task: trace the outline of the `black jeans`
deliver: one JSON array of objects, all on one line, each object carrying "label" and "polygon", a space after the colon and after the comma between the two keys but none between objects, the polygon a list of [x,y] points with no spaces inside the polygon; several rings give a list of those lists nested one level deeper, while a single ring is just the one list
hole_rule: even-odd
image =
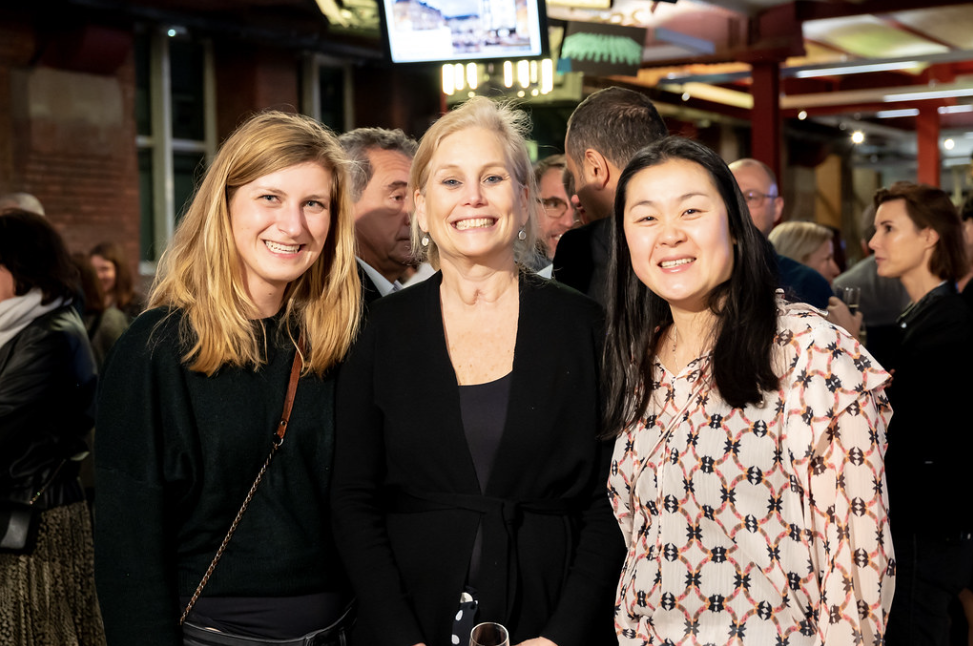
[{"label": "black jeans", "polygon": [[946,646],[949,642],[950,624],[948,606],[961,589],[969,585],[973,571],[973,535],[964,532],[942,537],[935,537],[913,534],[898,535],[893,532],[893,541],[896,563],[895,590],[886,631],[886,646]]}]

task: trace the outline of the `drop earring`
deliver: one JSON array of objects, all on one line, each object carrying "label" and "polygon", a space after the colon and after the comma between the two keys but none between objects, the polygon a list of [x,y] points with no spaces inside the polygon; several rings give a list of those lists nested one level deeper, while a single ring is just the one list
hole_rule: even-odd
[{"label": "drop earring", "polygon": [[425,234],[421,239],[421,245],[426,248],[429,244],[430,240],[428,234]]},{"label": "drop earring", "polygon": [[518,239],[522,241],[526,240],[527,236],[526,232],[524,228],[520,228],[518,235]]}]

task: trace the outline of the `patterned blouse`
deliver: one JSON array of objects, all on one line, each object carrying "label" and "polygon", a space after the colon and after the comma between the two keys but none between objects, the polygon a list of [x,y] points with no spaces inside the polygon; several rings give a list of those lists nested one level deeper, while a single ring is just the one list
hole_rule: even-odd
[{"label": "patterned blouse", "polygon": [[781,377],[778,392],[767,392],[762,403],[735,409],[721,399],[710,376],[710,355],[699,358],[675,376],[656,361],[654,392],[646,417],[617,437],[609,482],[610,497],[628,549],[617,592],[615,622],[620,646],[690,644],[782,646],[880,644],[894,587],[894,560],[888,524],[885,473],[886,427],[892,411],[883,392],[890,376],[844,331],[833,327],[809,306],[780,304],[774,368]]}]

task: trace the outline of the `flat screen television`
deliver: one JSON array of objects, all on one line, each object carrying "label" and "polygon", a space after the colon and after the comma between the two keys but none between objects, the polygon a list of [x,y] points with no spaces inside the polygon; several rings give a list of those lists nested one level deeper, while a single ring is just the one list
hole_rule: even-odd
[{"label": "flat screen television", "polygon": [[547,18],[544,0],[379,0],[386,47],[393,63],[435,63],[534,58],[547,54]]}]

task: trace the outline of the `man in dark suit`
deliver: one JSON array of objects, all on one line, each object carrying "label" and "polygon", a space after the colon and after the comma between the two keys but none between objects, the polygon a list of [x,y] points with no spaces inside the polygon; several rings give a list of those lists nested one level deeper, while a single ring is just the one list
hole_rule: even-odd
[{"label": "man in dark suit", "polygon": [[411,163],[418,144],[401,131],[376,128],[358,128],[340,136],[338,140],[351,160],[352,196],[355,206],[355,223],[358,252],[359,276],[363,289],[363,298],[366,305],[400,287],[399,280],[412,262],[410,239],[410,215],[412,208],[412,200],[408,185]]},{"label": "man in dark suit", "polygon": [[648,97],[632,90],[611,86],[590,95],[578,106],[569,119],[565,141],[567,167],[573,178],[577,196],[583,208],[588,224],[565,233],[558,244],[554,261],[554,279],[587,294],[605,306],[607,293],[607,270],[610,257],[610,241],[615,191],[620,173],[637,151],[668,134],[665,124]]}]

